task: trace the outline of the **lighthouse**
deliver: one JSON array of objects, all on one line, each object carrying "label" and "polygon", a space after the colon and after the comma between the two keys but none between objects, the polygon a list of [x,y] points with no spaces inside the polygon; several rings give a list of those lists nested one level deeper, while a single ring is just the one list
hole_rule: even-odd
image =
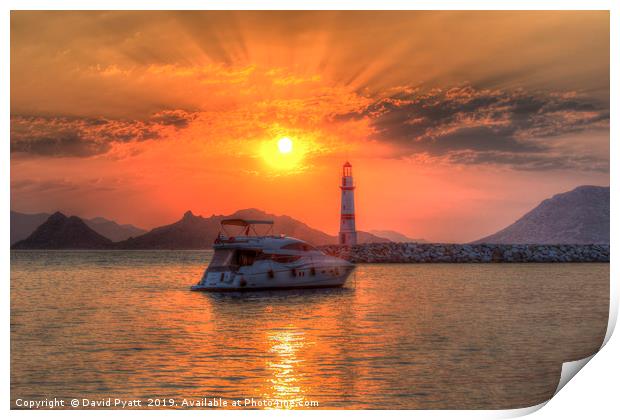
[{"label": "lighthouse", "polygon": [[341,190],[341,215],[339,237],[339,244],[351,246],[357,244],[357,234],[355,224],[354,191],[355,187],[353,183],[352,170],[352,165],[347,161],[343,166],[342,181],[340,186]]}]

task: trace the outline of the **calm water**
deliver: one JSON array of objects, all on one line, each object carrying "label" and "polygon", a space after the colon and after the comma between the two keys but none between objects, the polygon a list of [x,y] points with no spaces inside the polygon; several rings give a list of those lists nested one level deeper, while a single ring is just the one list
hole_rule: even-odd
[{"label": "calm water", "polygon": [[320,408],[514,408],[536,404],[552,396],[558,381],[562,362],[591,355],[600,346],[606,329],[609,293],[609,264],[483,264],[359,265],[347,288],[334,290],[261,292],[231,295],[188,292],[189,286],[197,281],[211,255],[209,251],[35,252],[24,251],[11,253],[11,400],[54,398],[124,399],[173,398],[179,403],[182,399],[214,398],[318,401]]}]

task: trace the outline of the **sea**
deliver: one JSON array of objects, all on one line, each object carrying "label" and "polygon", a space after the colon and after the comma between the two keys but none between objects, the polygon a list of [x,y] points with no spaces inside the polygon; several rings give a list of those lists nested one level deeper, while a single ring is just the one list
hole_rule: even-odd
[{"label": "sea", "polygon": [[163,409],[507,409],[529,407],[551,398],[556,390],[563,362],[590,356],[600,348],[608,325],[610,264],[589,263],[513,264],[359,264],[343,289],[329,289],[220,293],[191,292],[189,288],[199,280],[212,255],[212,251],[11,251],[10,380],[11,408],[52,408]]}]

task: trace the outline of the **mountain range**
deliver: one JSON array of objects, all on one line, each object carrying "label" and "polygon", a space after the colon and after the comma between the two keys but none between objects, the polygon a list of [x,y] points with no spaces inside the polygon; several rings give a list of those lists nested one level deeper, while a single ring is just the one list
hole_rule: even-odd
[{"label": "mountain range", "polygon": [[597,186],[580,186],[571,191],[555,195],[543,201],[536,207],[509,226],[492,235],[482,238],[474,243],[513,244],[610,244],[610,188]]},{"label": "mountain range", "polygon": [[[281,216],[273,215],[257,209],[244,209],[229,215],[214,215],[210,217],[195,216],[191,211],[187,211],[180,220],[171,224],[155,228],[150,231],[137,236],[118,241],[102,242],[99,237],[100,233],[94,229],[100,225],[90,226],[76,216],[67,217],[60,213],[53,214],[27,238],[12,245],[14,249],[40,249],[51,246],[55,249],[91,249],[99,247],[105,249],[203,249],[210,248],[220,231],[220,222],[227,218],[237,218],[258,220],[267,219],[274,221],[272,234],[285,234],[305,241],[315,245],[335,244],[338,240],[336,236],[329,235],[288,216]],[[390,242],[389,239],[376,236],[366,232],[358,232],[358,242],[363,243],[373,243]],[[93,243],[76,240],[79,234],[91,239]],[[58,231],[58,237],[55,241],[50,240],[50,231]],[[87,234],[84,229],[86,225],[92,232]],[[84,226],[77,224],[75,220],[80,220]]]},{"label": "mountain range", "polygon": [[12,245],[12,249],[106,249],[111,247],[113,243],[110,239],[106,238],[93,230],[81,219],[75,216],[68,217],[59,212],[53,214],[27,238]]},{"label": "mountain range", "polygon": [[[156,228],[142,235],[119,242],[115,246],[121,249],[199,249],[210,248],[220,231],[220,223],[223,219],[234,218],[253,220],[273,220],[273,234],[283,234],[300,239],[315,245],[321,245],[334,244],[338,242],[337,237],[329,235],[319,230],[310,227],[304,223],[286,215],[273,215],[257,209],[242,209],[230,215],[214,215],[210,217],[195,216],[191,211],[186,212],[180,220],[172,224]],[[388,239],[379,237],[365,232],[358,232],[358,242],[365,243],[390,242]]]},{"label": "mountain range", "polygon": [[[32,233],[28,237],[13,244],[14,249],[205,249],[211,247],[220,230],[220,223],[224,218],[267,219],[274,221],[272,233],[292,236],[315,245],[337,244],[338,239],[286,215],[277,216],[257,209],[244,209],[229,215],[196,216],[189,210],[175,223],[155,228],[147,232],[130,225],[120,225],[103,218],[83,220],[75,216],[68,217],[58,212],[46,218],[45,213],[27,215],[11,211],[11,240],[31,229]],[[514,223],[492,235],[483,238],[473,243],[538,244],[609,244],[610,234],[610,187],[582,186],[571,191],[556,195],[544,201]],[[358,243],[405,242],[423,242],[392,231],[376,231],[369,232],[358,231]]]},{"label": "mountain range", "polygon": [[[146,231],[130,224],[120,224],[102,217],[96,217],[91,219],[82,219],[86,225],[101,235],[113,241],[120,241],[146,233]],[[29,214],[11,211],[10,216],[10,233],[11,245],[26,238],[30,235],[52,215],[48,213],[43,213]]]}]

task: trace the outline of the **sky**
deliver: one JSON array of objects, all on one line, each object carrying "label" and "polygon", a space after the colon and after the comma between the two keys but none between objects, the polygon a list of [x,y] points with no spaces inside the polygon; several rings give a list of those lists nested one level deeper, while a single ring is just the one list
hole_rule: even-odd
[{"label": "sky", "polygon": [[[199,215],[228,214],[247,207],[288,215],[333,235],[338,230],[341,166],[350,160],[356,185],[356,220],[358,230],[395,230],[414,238],[445,242],[473,241],[503,228],[550,196],[584,185],[609,185],[609,13],[588,11],[516,12],[444,11],[208,12],[92,12],[12,11],[11,18],[11,209],[27,213],[60,211],[89,218],[101,216],[147,229],[177,221],[188,209]],[[283,137],[291,148],[279,148]]]}]

